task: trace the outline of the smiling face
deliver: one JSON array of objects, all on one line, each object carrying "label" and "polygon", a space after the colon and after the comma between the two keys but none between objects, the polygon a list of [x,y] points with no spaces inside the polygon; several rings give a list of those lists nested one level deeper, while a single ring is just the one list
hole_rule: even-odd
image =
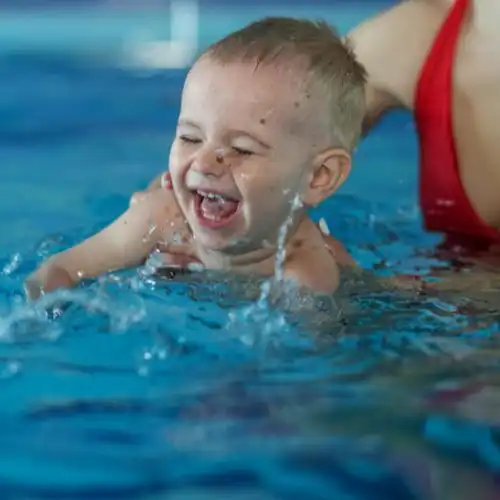
[{"label": "smiling face", "polygon": [[305,106],[297,83],[290,72],[271,67],[239,62],[223,65],[204,56],[194,67],[189,74],[184,88],[176,136],[170,153],[170,170],[177,199],[199,245],[211,250],[233,254],[248,252],[260,249],[265,241],[275,243],[279,230],[291,212],[292,205],[298,194],[302,194],[310,179],[310,171],[316,151],[315,140],[307,125]]}]

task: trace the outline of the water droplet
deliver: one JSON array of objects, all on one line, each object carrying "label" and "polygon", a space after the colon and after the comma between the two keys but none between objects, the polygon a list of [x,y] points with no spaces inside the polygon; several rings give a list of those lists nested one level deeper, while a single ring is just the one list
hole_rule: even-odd
[{"label": "water droplet", "polygon": [[37,256],[43,259],[47,258],[49,255],[55,253],[65,242],[65,238],[61,235],[51,235],[40,242],[36,249]]},{"label": "water droplet", "polygon": [[143,242],[145,243],[149,241],[152,235],[156,229],[157,227],[155,223],[151,222],[150,222],[148,230],[146,234],[143,238]]},{"label": "water droplet", "polygon": [[202,272],[205,268],[203,264],[202,263],[192,262],[187,264],[187,268],[189,271],[196,272]]},{"label": "water droplet", "polygon": [[181,234],[177,232],[175,232],[172,236],[170,242],[171,243],[175,245],[180,245],[183,243]]},{"label": "water droplet", "polygon": [[0,272],[0,274],[5,275],[3,276],[8,276],[15,272],[20,266],[22,262],[22,258],[20,254],[19,253],[15,253],[8,262],[3,268]]},{"label": "water droplet", "polygon": [[318,224],[321,231],[324,235],[330,235],[330,232],[327,224],[324,218],[321,218]]}]

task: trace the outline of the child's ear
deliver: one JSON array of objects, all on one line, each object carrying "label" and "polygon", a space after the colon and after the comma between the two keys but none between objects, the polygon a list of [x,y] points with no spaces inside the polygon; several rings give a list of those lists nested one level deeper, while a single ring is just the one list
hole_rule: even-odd
[{"label": "child's ear", "polygon": [[315,206],[334,193],[343,183],[349,174],[351,167],[351,157],[348,152],[340,148],[335,148],[323,152],[317,155],[313,162],[312,169],[309,173],[308,183],[302,197],[303,204],[310,206]]}]

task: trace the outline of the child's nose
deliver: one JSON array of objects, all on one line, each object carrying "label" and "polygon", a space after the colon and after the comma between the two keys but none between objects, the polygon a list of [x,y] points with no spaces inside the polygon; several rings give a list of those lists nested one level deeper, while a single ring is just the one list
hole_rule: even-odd
[{"label": "child's nose", "polygon": [[225,156],[225,151],[220,149],[215,150],[209,150],[201,151],[193,163],[193,168],[200,173],[219,177],[223,175],[228,165]]}]

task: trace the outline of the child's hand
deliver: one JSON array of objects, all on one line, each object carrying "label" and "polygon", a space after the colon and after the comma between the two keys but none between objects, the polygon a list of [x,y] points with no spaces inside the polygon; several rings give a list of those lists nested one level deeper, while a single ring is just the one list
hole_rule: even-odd
[{"label": "child's hand", "polygon": [[72,288],[75,284],[67,271],[61,267],[47,262],[47,266],[42,268],[37,272],[28,277],[24,285],[25,292],[29,300],[35,300],[44,294],[60,288]]}]

